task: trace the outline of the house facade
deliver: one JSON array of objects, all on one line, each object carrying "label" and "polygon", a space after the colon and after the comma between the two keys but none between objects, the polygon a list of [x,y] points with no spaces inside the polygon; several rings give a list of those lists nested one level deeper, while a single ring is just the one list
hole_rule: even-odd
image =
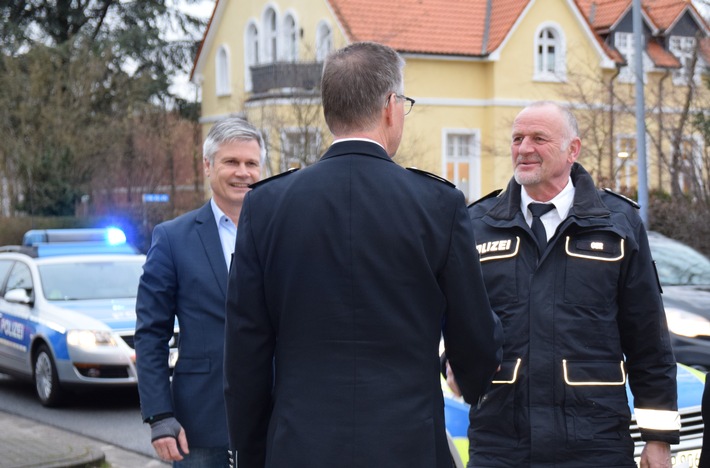
[{"label": "house facade", "polygon": [[643,0],[644,77],[635,76],[633,62],[632,0],[470,0],[455,2],[443,0],[281,0],[259,1],[217,0],[192,72],[192,81],[201,86],[203,134],[218,119],[231,114],[243,115],[264,131],[268,153],[267,175],[314,162],[332,140],[323,121],[318,88],[322,63],[328,52],[352,42],[366,40],[388,44],[405,57],[405,94],[417,102],[406,119],[403,142],[394,160],[404,166],[415,166],[438,174],[454,182],[471,201],[504,186],[512,173],[509,148],[512,119],[525,105],[538,100],[553,100],[571,108],[579,120],[583,146],[581,161],[601,185],[632,191],[638,177],[634,108],[636,79],[644,79],[649,186],[670,192],[672,183],[688,185],[694,174],[706,179],[704,139],[692,126],[694,114],[710,107],[710,96],[701,78],[706,62],[707,24],[692,4],[684,0]]}]

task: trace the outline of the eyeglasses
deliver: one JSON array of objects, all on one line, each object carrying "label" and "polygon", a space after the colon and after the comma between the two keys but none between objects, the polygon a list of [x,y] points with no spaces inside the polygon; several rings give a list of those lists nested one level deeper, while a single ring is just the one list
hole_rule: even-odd
[{"label": "eyeglasses", "polygon": [[388,105],[390,98],[393,94],[396,98],[405,100],[405,110],[404,115],[408,115],[411,111],[416,101],[413,99],[406,96],[394,93],[388,95],[386,100],[385,107]]}]

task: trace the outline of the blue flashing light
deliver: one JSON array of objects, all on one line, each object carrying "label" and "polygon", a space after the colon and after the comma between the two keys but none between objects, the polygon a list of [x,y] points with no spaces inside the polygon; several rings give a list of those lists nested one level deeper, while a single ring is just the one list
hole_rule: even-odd
[{"label": "blue flashing light", "polygon": [[106,239],[109,245],[118,245],[126,243],[126,236],[124,232],[120,229],[115,227],[107,227],[106,230]]},{"label": "blue flashing light", "polygon": [[134,248],[127,244],[123,244],[111,245],[99,242],[88,242],[68,243],[58,243],[54,244],[48,243],[41,243],[36,245],[38,257],[47,257],[73,255],[112,254],[136,254],[137,252]]}]

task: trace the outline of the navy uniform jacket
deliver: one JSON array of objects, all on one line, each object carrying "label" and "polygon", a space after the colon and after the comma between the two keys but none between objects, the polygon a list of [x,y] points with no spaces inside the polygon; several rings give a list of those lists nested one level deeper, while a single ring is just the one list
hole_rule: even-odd
[{"label": "navy uniform jacket", "polygon": [[[227,432],[223,393],[223,358],[224,306],[226,295],[228,272],[213,212],[209,202],[203,207],[156,226],[140,282],[137,299],[137,326],[135,338],[139,389],[142,415],[146,418],[172,412],[185,429],[190,447],[227,447]],[[173,335],[175,317],[178,318],[180,330],[179,358],[174,371],[171,385],[168,372],[168,341]]]},{"label": "navy uniform jacket", "polygon": [[239,468],[287,467],[292,468],[364,468],[405,466],[409,468],[451,468],[451,460],[445,435],[444,411],[439,370],[438,348],[443,327],[448,357],[465,396],[472,402],[483,392],[498,364],[501,335],[485,291],[463,195],[449,184],[397,166],[378,144],[353,140],[334,144],[316,165],[260,183],[247,194],[240,219],[234,266],[230,274],[225,353],[225,389],[231,448],[237,450]]},{"label": "navy uniform jacket", "polygon": [[637,419],[644,439],[678,443],[676,372],[659,285],[650,253],[646,233],[635,206],[617,195],[597,190],[590,175],[577,163],[570,174],[576,190],[572,207],[539,260],[534,237],[520,209],[520,187],[512,178],[506,191],[498,197],[485,199],[469,207],[484,277],[493,308],[502,321],[505,337],[503,366],[480,406],[471,408],[469,436],[472,467],[636,467],[633,458],[634,445],[629,432],[630,413],[625,386],[627,379],[633,393]]}]

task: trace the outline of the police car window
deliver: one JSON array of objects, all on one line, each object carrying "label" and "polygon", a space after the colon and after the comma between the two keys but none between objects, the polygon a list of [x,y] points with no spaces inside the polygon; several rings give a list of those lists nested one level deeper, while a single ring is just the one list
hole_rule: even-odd
[{"label": "police car window", "polygon": [[123,298],[135,298],[142,269],[142,261],[111,261],[109,262],[55,263],[38,266],[44,297],[51,301],[60,301]]},{"label": "police car window", "polygon": [[24,289],[29,293],[33,287],[31,275],[29,267],[23,263],[17,262],[11,270],[5,290],[8,291],[15,289]]},{"label": "police car window", "polygon": [[[0,290],[4,284],[7,277],[7,275],[14,262],[9,260],[0,260]],[[4,289],[3,292],[4,294]]]}]

